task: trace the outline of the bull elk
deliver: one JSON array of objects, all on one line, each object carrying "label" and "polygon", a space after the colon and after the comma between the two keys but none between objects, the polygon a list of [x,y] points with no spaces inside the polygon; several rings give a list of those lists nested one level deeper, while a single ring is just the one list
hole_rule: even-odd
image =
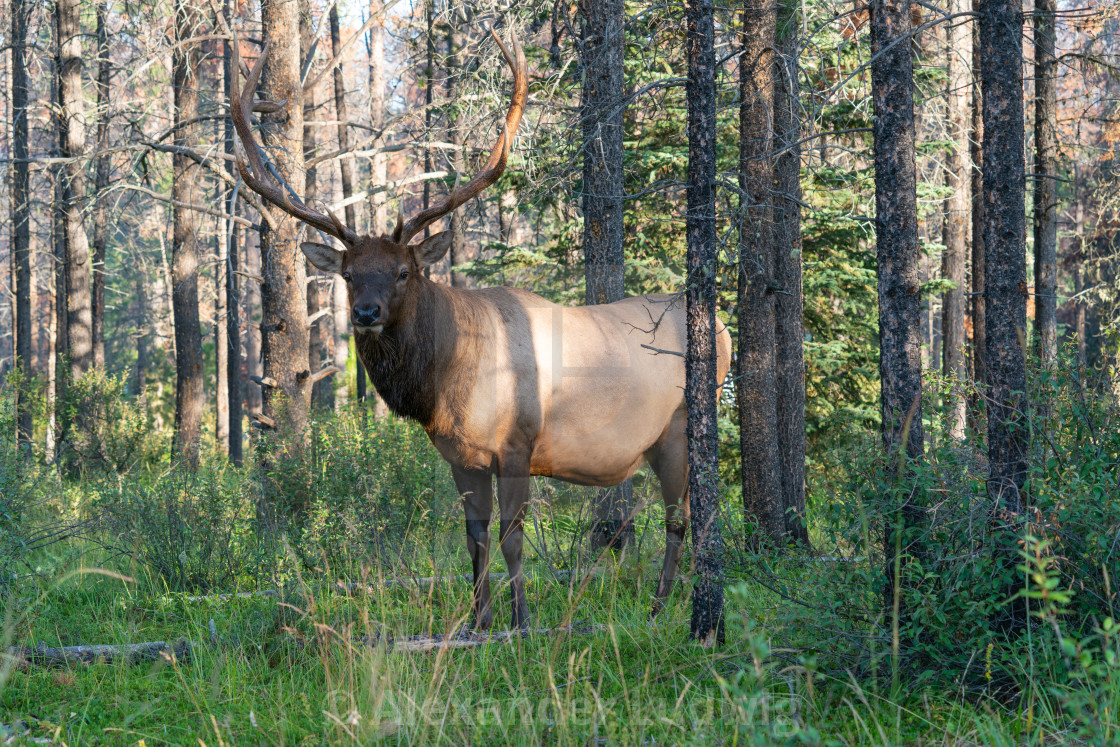
[{"label": "bull elk", "polygon": [[[320,271],[341,275],[346,284],[357,350],[378,393],[394,413],[418,421],[451,469],[465,510],[467,546],[472,561],[474,625],[486,630],[492,623],[488,569],[493,486],[496,477],[500,522],[499,542],[511,579],[513,628],[529,625],[522,569],[523,521],[532,476],[547,476],[582,485],[608,487],[628,479],[645,460],[659,478],[665,507],[667,543],[653,610],[658,610],[672,587],[688,522],[685,358],[664,352],[686,349],[685,308],[680,295],[649,295],[591,307],[564,308],[528,291],[508,287],[462,290],[433,282],[422,273],[449,251],[451,232],[441,232],[410,246],[415,235],[495,183],[502,174],[527,98],[527,66],[521,45],[513,38],[512,53],[491,31],[515,78],[504,128],[482,170],[464,185],[457,185],[442,202],[405,221],[401,213],[391,234],[359,236],[328,210],[326,215],[311,210],[271,177],[249,127],[256,83],[268,53],[267,45],[250,71],[242,93],[235,74],[229,93],[232,117],[244,150],[237,153],[242,180],[268,202],[343,243],[343,252],[320,243],[302,243],[302,251]],[[730,364],[730,337],[725,327],[717,335],[718,377],[722,381]]]}]

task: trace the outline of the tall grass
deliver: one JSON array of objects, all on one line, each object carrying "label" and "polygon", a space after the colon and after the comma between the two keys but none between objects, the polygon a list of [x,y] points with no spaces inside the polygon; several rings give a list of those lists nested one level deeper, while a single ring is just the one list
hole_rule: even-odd
[{"label": "tall grass", "polygon": [[[999,600],[985,578],[987,518],[979,444],[951,440],[931,400],[931,449],[914,479],[929,501],[925,540],[934,560],[910,567],[918,646],[892,650],[890,614],[881,611],[881,527],[883,464],[873,436],[853,435],[846,450],[817,456],[810,486],[814,553],[793,548],[752,554],[745,536],[752,529],[729,499],[723,515],[734,542],[728,549],[727,646],[711,652],[687,642],[689,557],[667,608],[655,621],[647,618],[664,540],[655,482],[639,472],[636,543],[621,558],[587,551],[589,491],[543,480],[534,482],[526,545],[529,601],[537,631],[504,643],[409,654],[392,643],[413,636],[455,634],[469,621],[471,585],[454,577],[469,572],[460,511],[447,468],[415,426],[391,419],[362,424],[354,414],[318,417],[304,460],[234,469],[212,454],[193,476],[158,460],[116,460],[107,446],[100,465],[60,479],[56,465],[31,464],[0,454],[0,479],[17,486],[33,510],[12,514],[0,538],[38,533],[48,520],[85,521],[84,531],[18,555],[20,571],[4,589],[4,645],[66,645],[188,639],[196,643],[192,660],[22,671],[9,658],[0,667],[0,724],[27,736],[74,744],[535,743],[584,744],[1110,744],[1120,728],[1120,648],[1115,621],[1115,564],[1117,448],[1111,400],[1081,396],[1080,383],[1053,373],[1033,384],[1049,403],[1032,459],[1035,511],[1024,531],[1020,573],[1035,616],[1025,637],[997,638],[985,623]],[[280,524],[261,518],[268,491],[288,483],[310,488],[305,516]],[[508,620],[509,590],[494,580],[495,621]],[[218,598],[215,593],[275,589],[276,597]],[[419,576],[449,577],[437,583],[401,583]],[[496,547],[491,570],[505,570]]]}]

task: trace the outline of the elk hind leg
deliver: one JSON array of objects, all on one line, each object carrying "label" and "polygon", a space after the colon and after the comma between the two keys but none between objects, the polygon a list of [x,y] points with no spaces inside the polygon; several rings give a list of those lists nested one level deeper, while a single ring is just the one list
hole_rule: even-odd
[{"label": "elk hind leg", "polygon": [[688,466],[684,421],[686,416],[682,407],[674,416],[671,424],[661,441],[647,454],[647,458],[660,483],[665,511],[666,545],[664,560],[656,589],[656,595],[651,614],[656,615],[661,611],[674,583],[689,521],[690,510],[687,494]]},{"label": "elk hind leg", "polygon": [[492,474],[489,470],[463,470],[452,466],[453,476],[463,504],[466,521],[467,548],[471,558],[474,585],[472,599],[474,622],[473,627],[480,630],[487,630],[491,627],[493,618],[490,596],[489,572],[490,530],[493,497]]},{"label": "elk hind leg", "polygon": [[507,565],[510,578],[512,612],[511,629],[527,629],[531,622],[525,592],[525,583],[522,565],[522,557],[524,536],[523,523],[529,498],[530,479],[528,457],[503,460],[499,465],[498,482],[498,496],[500,515],[500,546]]}]

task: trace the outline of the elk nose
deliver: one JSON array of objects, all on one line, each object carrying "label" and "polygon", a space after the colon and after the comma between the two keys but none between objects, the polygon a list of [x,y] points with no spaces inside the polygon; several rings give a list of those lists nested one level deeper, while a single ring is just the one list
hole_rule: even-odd
[{"label": "elk nose", "polygon": [[381,314],[381,309],[379,304],[368,304],[367,305],[355,306],[353,310],[353,320],[356,326],[373,326],[379,322]]}]

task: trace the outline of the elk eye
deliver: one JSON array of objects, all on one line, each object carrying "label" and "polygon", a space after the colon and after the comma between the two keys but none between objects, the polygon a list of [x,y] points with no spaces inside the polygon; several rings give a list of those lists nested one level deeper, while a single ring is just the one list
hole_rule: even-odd
[{"label": "elk eye", "polygon": [[343,279],[347,282],[351,281],[352,277],[351,273],[348,271],[342,274]]},{"label": "elk eye", "polygon": [[399,275],[398,280],[402,281],[408,278],[409,273],[407,269],[406,270],[402,270]]}]

